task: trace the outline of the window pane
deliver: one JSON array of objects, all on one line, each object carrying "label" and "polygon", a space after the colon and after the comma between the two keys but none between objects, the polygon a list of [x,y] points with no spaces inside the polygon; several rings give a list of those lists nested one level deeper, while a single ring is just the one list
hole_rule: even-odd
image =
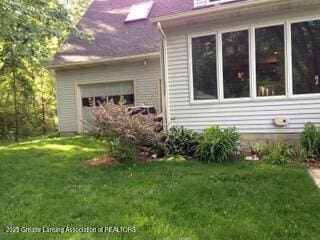
[{"label": "window pane", "polygon": [[128,94],[130,95],[125,95],[123,96],[125,101],[125,105],[133,105],[134,103],[134,94]]},{"label": "window pane", "polygon": [[269,96],[284,95],[286,94],[285,87],[285,61],[284,28],[283,24],[278,26],[275,26],[256,29],[255,33],[256,43],[256,74],[257,92],[257,96]]},{"label": "window pane", "polygon": [[217,99],[217,79],[216,56],[216,38],[214,34],[209,36],[199,37],[192,39],[192,51],[193,73],[193,84],[194,100]]},{"label": "window pane", "polygon": [[118,96],[108,96],[108,101],[113,101],[114,104],[119,104],[120,100],[120,95],[116,95]]},{"label": "window pane", "polygon": [[224,93],[224,98],[235,98],[250,97],[249,71],[249,55],[248,32],[247,30],[235,32],[222,34],[223,50],[223,71]]},{"label": "window pane", "polygon": [[292,56],[293,78],[293,93],[295,94],[316,93],[320,93],[320,85],[319,81],[320,73],[320,21],[310,21],[308,22],[298,23],[292,24]]},{"label": "window pane", "polygon": [[107,102],[107,98],[105,97],[95,97],[95,104],[96,106],[100,106],[106,103]]},{"label": "window pane", "polygon": [[82,106],[85,107],[93,107],[94,105],[94,101],[93,97],[86,97],[82,98]]}]

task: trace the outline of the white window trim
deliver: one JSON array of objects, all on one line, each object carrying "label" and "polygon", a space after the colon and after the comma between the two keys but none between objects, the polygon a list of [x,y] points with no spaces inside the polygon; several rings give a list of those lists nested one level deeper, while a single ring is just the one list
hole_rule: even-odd
[{"label": "white window trim", "polygon": [[[320,21],[320,15],[316,15],[316,16],[293,18],[280,21],[270,21],[259,24],[251,24],[234,28],[223,28],[219,30],[188,34],[188,50],[189,86],[190,104],[222,103],[236,102],[261,101],[295,99],[307,99],[318,98],[320,97],[320,93],[300,94],[293,94],[293,80],[292,69],[291,24],[312,21]],[[256,69],[255,36],[255,29],[265,27],[277,26],[278,25],[284,25],[285,57],[285,87],[286,95],[268,96],[257,96],[256,87]],[[222,40],[222,33],[240,31],[243,30],[249,30],[249,59],[250,67],[249,65],[250,83],[250,98],[224,98],[223,79]],[[217,67],[217,99],[207,100],[194,100],[193,85],[193,73],[192,50],[192,38],[204,36],[208,36],[209,35],[216,35]]]},{"label": "white window trim", "polygon": [[[215,0],[215,2],[210,2],[210,0],[206,0],[206,6],[217,5],[219,6],[221,3],[224,4],[226,3],[223,3],[223,0]],[[226,2],[230,4],[234,1],[236,0],[230,0],[230,2]]]},{"label": "white window trim", "polygon": [[249,38],[250,36],[249,43],[249,56],[250,60],[249,61],[251,66],[250,67],[250,95],[252,100],[255,100],[257,95],[256,86],[256,55],[255,51],[256,47],[255,40],[255,29],[251,24],[249,31]]},{"label": "white window trim", "polygon": [[217,35],[217,74],[217,82],[218,88],[217,90],[219,102],[223,102],[224,96],[224,92],[223,73],[223,58],[222,39],[222,35],[223,34],[219,33]]},{"label": "white window trim", "polygon": [[287,91],[286,89],[287,97],[288,99],[292,98],[293,94],[293,77],[292,62],[292,58],[291,31],[291,25],[288,20],[287,22],[286,20],[285,29],[285,35],[286,59],[286,66],[285,68],[287,76]]},{"label": "white window trim", "polygon": [[215,4],[214,2],[210,2],[210,0],[206,0],[206,6],[216,5]]},{"label": "white window trim", "polygon": [[[217,99],[197,100],[194,99],[194,94],[193,75],[193,66],[192,47],[192,39],[197,37],[214,36],[216,37],[216,52],[218,49],[218,45],[217,32],[214,32],[210,31],[208,32],[204,32],[196,34],[192,34],[188,35],[188,52],[189,62],[188,66],[189,70],[189,87],[190,103],[193,104],[212,103],[218,103],[219,101],[219,89],[220,87],[218,83],[218,78],[219,74],[217,74]],[[217,73],[218,71],[219,65],[217,60]],[[216,54],[217,56],[217,51]]]}]

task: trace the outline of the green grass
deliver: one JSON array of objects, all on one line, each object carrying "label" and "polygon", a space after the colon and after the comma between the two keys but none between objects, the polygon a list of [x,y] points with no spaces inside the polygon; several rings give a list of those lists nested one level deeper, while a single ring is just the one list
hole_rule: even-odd
[{"label": "green grass", "polygon": [[[169,163],[165,162],[109,167],[87,168],[82,165],[85,160],[104,153],[104,144],[83,137],[46,139],[10,146],[0,147],[0,239],[57,239],[61,240],[102,239],[159,239],[252,240],[277,239],[286,240],[320,239],[320,193],[302,165],[291,165],[280,167],[262,164],[246,163],[238,163],[222,165],[208,165],[196,162]],[[59,234],[37,233],[4,233],[4,226],[35,227],[65,227],[136,226],[136,233],[71,233]]]}]

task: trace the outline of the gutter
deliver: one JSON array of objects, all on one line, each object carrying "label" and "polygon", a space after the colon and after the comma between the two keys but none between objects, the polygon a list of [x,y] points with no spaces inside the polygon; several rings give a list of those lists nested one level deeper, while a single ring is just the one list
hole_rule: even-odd
[{"label": "gutter", "polygon": [[[155,24],[159,22],[165,23],[174,21],[185,20],[188,18],[196,17],[204,15],[209,15],[223,13],[225,14],[236,10],[237,11],[245,9],[267,6],[277,7],[275,6],[289,3],[300,2],[302,0],[250,0],[243,2],[236,2],[236,3],[217,6],[212,7],[212,6],[198,8],[194,8],[193,10],[186,12],[179,13],[171,15],[156,17],[151,19],[151,22]],[[312,0],[304,0],[304,2],[308,2],[312,3]]]},{"label": "gutter", "polygon": [[160,32],[162,36],[162,40],[161,57],[160,55],[161,63],[161,75],[163,80],[162,81],[162,92],[161,90],[162,98],[162,103],[160,103],[164,106],[162,107],[164,114],[164,121],[163,126],[164,124],[164,129],[167,130],[170,128],[171,121],[170,116],[169,96],[168,69],[168,65],[167,48],[168,44],[167,43],[167,37],[164,31],[160,22],[157,22],[157,27]]},{"label": "gutter", "polygon": [[159,52],[153,52],[155,53],[151,53],[136,55],[126,56],[122,57],[110,58],[103,58],[94,60],[90,60],[79,62],[60,64],[51,64],[44,66],[48,69],[54,70],[61,69],[75,68],[76,67],[89,66],[103,64],[110,64],[126,62],[141,60],[150,59],[158,59],[160,54]]}]

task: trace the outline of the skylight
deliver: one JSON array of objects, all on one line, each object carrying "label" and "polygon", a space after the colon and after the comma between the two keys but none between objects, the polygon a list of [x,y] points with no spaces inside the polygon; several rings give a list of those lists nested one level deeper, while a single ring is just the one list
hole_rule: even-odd
[{"label": "skylight", "polygon": [[147,19],[153,6],[154,2],[155,1],[150,1],[142,3],[133,5],[132,6],[128,15],[125,21],[126,22],[141,20],[143,20]]}]

